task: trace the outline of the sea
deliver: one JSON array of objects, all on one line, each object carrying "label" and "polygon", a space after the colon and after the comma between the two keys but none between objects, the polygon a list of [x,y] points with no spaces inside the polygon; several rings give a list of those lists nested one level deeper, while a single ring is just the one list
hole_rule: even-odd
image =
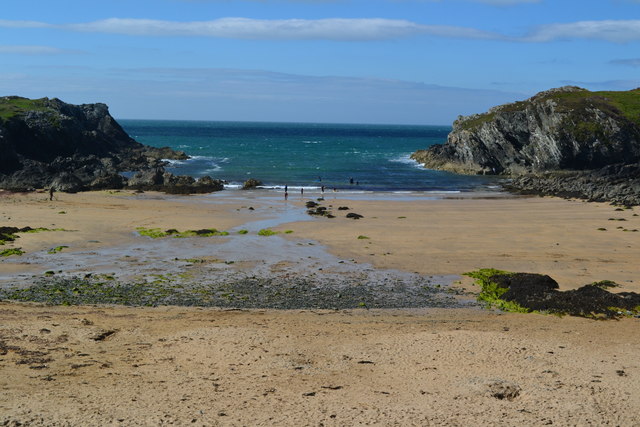
[{"label": "sea", "polygon": [[445,126],[292,123],[140,120],[118,120],[131,137],[144,144],[159,147],[167,146],[185,152],[191,158],[184,161],[171,161],[166,169],[174,174],[187,175],[197,178],[207,175],[227,182],[225,187],[229,189],[239,188],[249,177],[263,182],[262,188],[282,191],[286,185],[291,190],[303,189],[317,190],[324,186],[329,191],[334,190],[356,192],[418,192],[451,193],[496,190],[497,179],[484,176],[469,176],[425,169],[422,165],[410,158],[411,153],[445,141],[452,128]]}]

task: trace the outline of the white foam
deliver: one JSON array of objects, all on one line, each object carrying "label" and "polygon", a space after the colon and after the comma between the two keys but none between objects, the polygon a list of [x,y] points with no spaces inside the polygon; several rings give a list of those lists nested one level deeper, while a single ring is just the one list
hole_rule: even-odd
[{"label": "white foam", "polygon": [[228,184],[224,184],[224,189],[227,190],[237,190],[242,188],[242,184],[239,184],[232,183]]},{"label": "white foam", "polygon": [[389,159],[390,162],[406,164],[420,169],[424,169],[424,163],[420,163],[410,157],[410,154],[405,154],[395,158]]},{"label": "white foam", "polygon": [[424,193],[433,194],[458,194],[463,192],[459,190],[431,190],[429,191],[424,191]]}]

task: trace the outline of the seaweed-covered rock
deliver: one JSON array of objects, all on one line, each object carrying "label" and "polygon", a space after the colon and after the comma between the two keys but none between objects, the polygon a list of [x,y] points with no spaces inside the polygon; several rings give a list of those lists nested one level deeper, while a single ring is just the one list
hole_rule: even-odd
[{"label": "seaweed-covered rock", "polygon": [[[626,313],[638,314],[640,310],[640,294],[631,292],[612,293],[605,288],[619,286],[611,281],[589,284],[574,290],[564,291],[559,291],[557,282],[547,275],[527,273],[510,273],[504,272],[487,276],[482,284],[484,292],[492,292],[492,298],[516,304],[526,311],[538,311],[565,314],[584,317],[599,318],[599,317],[614,318]],[[471,273],[472,277],[479,277]]]}]

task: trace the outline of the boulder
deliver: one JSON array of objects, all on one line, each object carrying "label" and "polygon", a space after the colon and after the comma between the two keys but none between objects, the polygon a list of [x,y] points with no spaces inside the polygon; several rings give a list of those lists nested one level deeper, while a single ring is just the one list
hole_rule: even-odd
[{"label": "boulder", "polygon": [[242,189],[244,190],[253,189],[254,189],[259,186],[262,185],[262,182],[254,178],[251,178],[244,182]]},{"label": "boulder", "polygon": [[75,193],[81,191],[85,189],[83,182],[74,174],[69,172],[63,172],[59,174],[50,182],[49,187],[59,191],[70,193]]}]

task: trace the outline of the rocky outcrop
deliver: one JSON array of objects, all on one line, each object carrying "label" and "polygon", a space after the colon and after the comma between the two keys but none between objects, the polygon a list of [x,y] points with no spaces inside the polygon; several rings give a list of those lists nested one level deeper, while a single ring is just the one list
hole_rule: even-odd
[{"label": "rocky outcrop", "polygon": [[505,183],[503,187],[509,191],[524,194],[547,195],[568,198],[577,198],[600,202],[608,202],[625,206],[640,206],[640,163],[633,164],[617,164],[590,171],[574,171],[548,172],[540,174],[519,176]]},{"label": "rocky outcrop", "polygon": [[446,170],[458,173],[474,174],[518,175],[553,170],[591,170],[618,163],[631,163],[640,161],[640,89],[626,92],[592,92],[576,87],[565,87],[542,92],[525,101],[494,107],[486,113],[457,118],[446,143],[416,152],[411,156],[427,168]]},{"label": "rocky outcrop", "polygon": [[[187,159],[186,154],[169,148],[157,148],[143,145],[131,138],[108,112],[108,107],[104,104],[71,105],[56,99],[45,98],[34,100],[13,96],[0,98],[0,188],[15,191],[25,191],[37,188],[53,187],[57,190],[72,192],[95,189],[144,188],[177,193],[206,192],[222,189],[222,182],[205,177],[197,181],[189,177],[177,177],[164,171],[165,159]],[[134,177],[129,183],[121,172],[143,171],[143,177]],[[148,174],[159,174],[160,178],[154,178],[150,184]]]},{"label": "rocky outcrop", "polygon": [[184,194],[207,193],[224,190],[224,182],[220,180],[215,180],[208,176],[201,177],[197,180],[189,176],[177,176],[165,171],[162,167],[154,169],[149,169],[137,172],[133,177],[128,180],[127,185],[130,188],[148,191],[163,191],[172,194]]}]

